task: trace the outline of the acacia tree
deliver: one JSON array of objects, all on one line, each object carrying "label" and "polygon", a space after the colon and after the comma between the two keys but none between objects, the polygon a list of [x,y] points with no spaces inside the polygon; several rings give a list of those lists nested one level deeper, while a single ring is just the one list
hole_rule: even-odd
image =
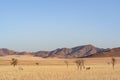
[{"label": "acacia tree", "polygon": [[84,60],[82,59],[78,60],[75,61],[75,62],[77,66],[77,68],[81,70],[83,68],[84,69],[85,68],[84,64]]},{"label": "acacia tree", "polygon": [[14,58],[12,58],[11,63],[11,65],[15,66],[14,67],[18,64],[18,60]]},{"label": "acacia tree", "polygon": [[114,70],[115,62],[116,64],[116,60],[113,56],[111,59],[112,66]]}]

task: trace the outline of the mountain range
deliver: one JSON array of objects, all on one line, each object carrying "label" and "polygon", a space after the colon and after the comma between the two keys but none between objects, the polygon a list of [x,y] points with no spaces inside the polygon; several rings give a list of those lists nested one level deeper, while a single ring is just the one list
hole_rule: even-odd
[{"label": "mountain range", "polygon": [[92,45],[81,45],[83,46],[79,46],[71,48],[60,48],[50,51],[41,51],[33,52],[29,52],[23,51],[25,52],[20,52],[12,50],[10,50],[5,48],[1,48],[0,51],[0,56],[11,55],[29,55],[39,57],[46,58],[50,58],[48,57],[53,58],[72,58],[87,57],[114,57],[112,56],[116,57],[120,57],[120,47],[116,48],[108,49],[110,48],[106,49],[102,48],[98,48]]}]

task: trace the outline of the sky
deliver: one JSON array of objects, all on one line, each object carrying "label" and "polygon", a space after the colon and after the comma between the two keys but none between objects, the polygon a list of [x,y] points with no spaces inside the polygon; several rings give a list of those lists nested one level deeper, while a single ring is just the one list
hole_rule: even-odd
[{"label": "sky", "polygon": [[98,47],[103,48],[107,48],[120,47],[120,0],[0,0],[0,48],[6,48],[18,51],[31,51],[48,50],[52,50],[58,48],[66,47],[69,48],[77,46],[91,44]]}]

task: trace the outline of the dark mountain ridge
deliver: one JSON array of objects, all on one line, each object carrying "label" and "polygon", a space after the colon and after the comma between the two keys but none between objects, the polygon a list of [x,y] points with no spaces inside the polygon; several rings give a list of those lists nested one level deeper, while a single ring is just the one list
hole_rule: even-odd
[{"label": "dark mountain ridge", "polygon": [[19,52],[11,50],[4,48],[0,49],[0,56],[11,55],[29,55],[38,57],[47,58],[51,57],[52,59],[53,57],[60,58],[71,58],[86,57],[107,57],[116,56],[120,56],[120,48],[107,49],[99,48],[96,47],[92,45],[82,45],[84,46],[79,46],[71,48],[59,48],[55,50],[49,51],[41,51],[33,52],[29,52],[23,51],[25,52]]}]

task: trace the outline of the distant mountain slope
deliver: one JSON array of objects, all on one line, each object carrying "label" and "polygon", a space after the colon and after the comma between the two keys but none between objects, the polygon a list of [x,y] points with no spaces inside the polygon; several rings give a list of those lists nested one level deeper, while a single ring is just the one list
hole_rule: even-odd
[{"label": "distant mountain slope", "polygon": [[71,58],[86,57],[112,57],[110,56],[120,57],[120,48],[107,49],[99,48],[96,47],[92,45],[82,45],[84,46],[79,46],[71,48],[59,48],[55,50],[51,51],[44,51],[30,52],[25,52],[27,51],[21,52],[17,52],[12,50],[6,49],[4,48],[0,49],[0,56],[11,55],[28,55],[40,57],[47,58],[51,57],[52,59],[52,57],[61,58]]},{"label": "distant mountain slope", "polygon": [[120,57],[120,47],[119,47],[117,48],[110,49],[104,52],[99,52],[101,53],[94,54],[88,57]]},{"label": "distant mountain slope", "polygon": [[12,55],[17,53],[16,52],[12,50],[9,50],[5,48],[1,48],[3,49],[0,49],[0,56],[8,55]]},{"label": "distant mountain slope", "polygon": [[42,51],[41,53],[41,51],[34,53],[38,55],[37,56],[39,55],[41,57],[53,57],[66,58],[80,57],[84,57],[97,53],[105,51],[107,49],[97,48],[92,45],[82,45],[84,46],[79,46],[71,48],[64,48],[58,49],[51,51],[45,52],[47,51]]}]

